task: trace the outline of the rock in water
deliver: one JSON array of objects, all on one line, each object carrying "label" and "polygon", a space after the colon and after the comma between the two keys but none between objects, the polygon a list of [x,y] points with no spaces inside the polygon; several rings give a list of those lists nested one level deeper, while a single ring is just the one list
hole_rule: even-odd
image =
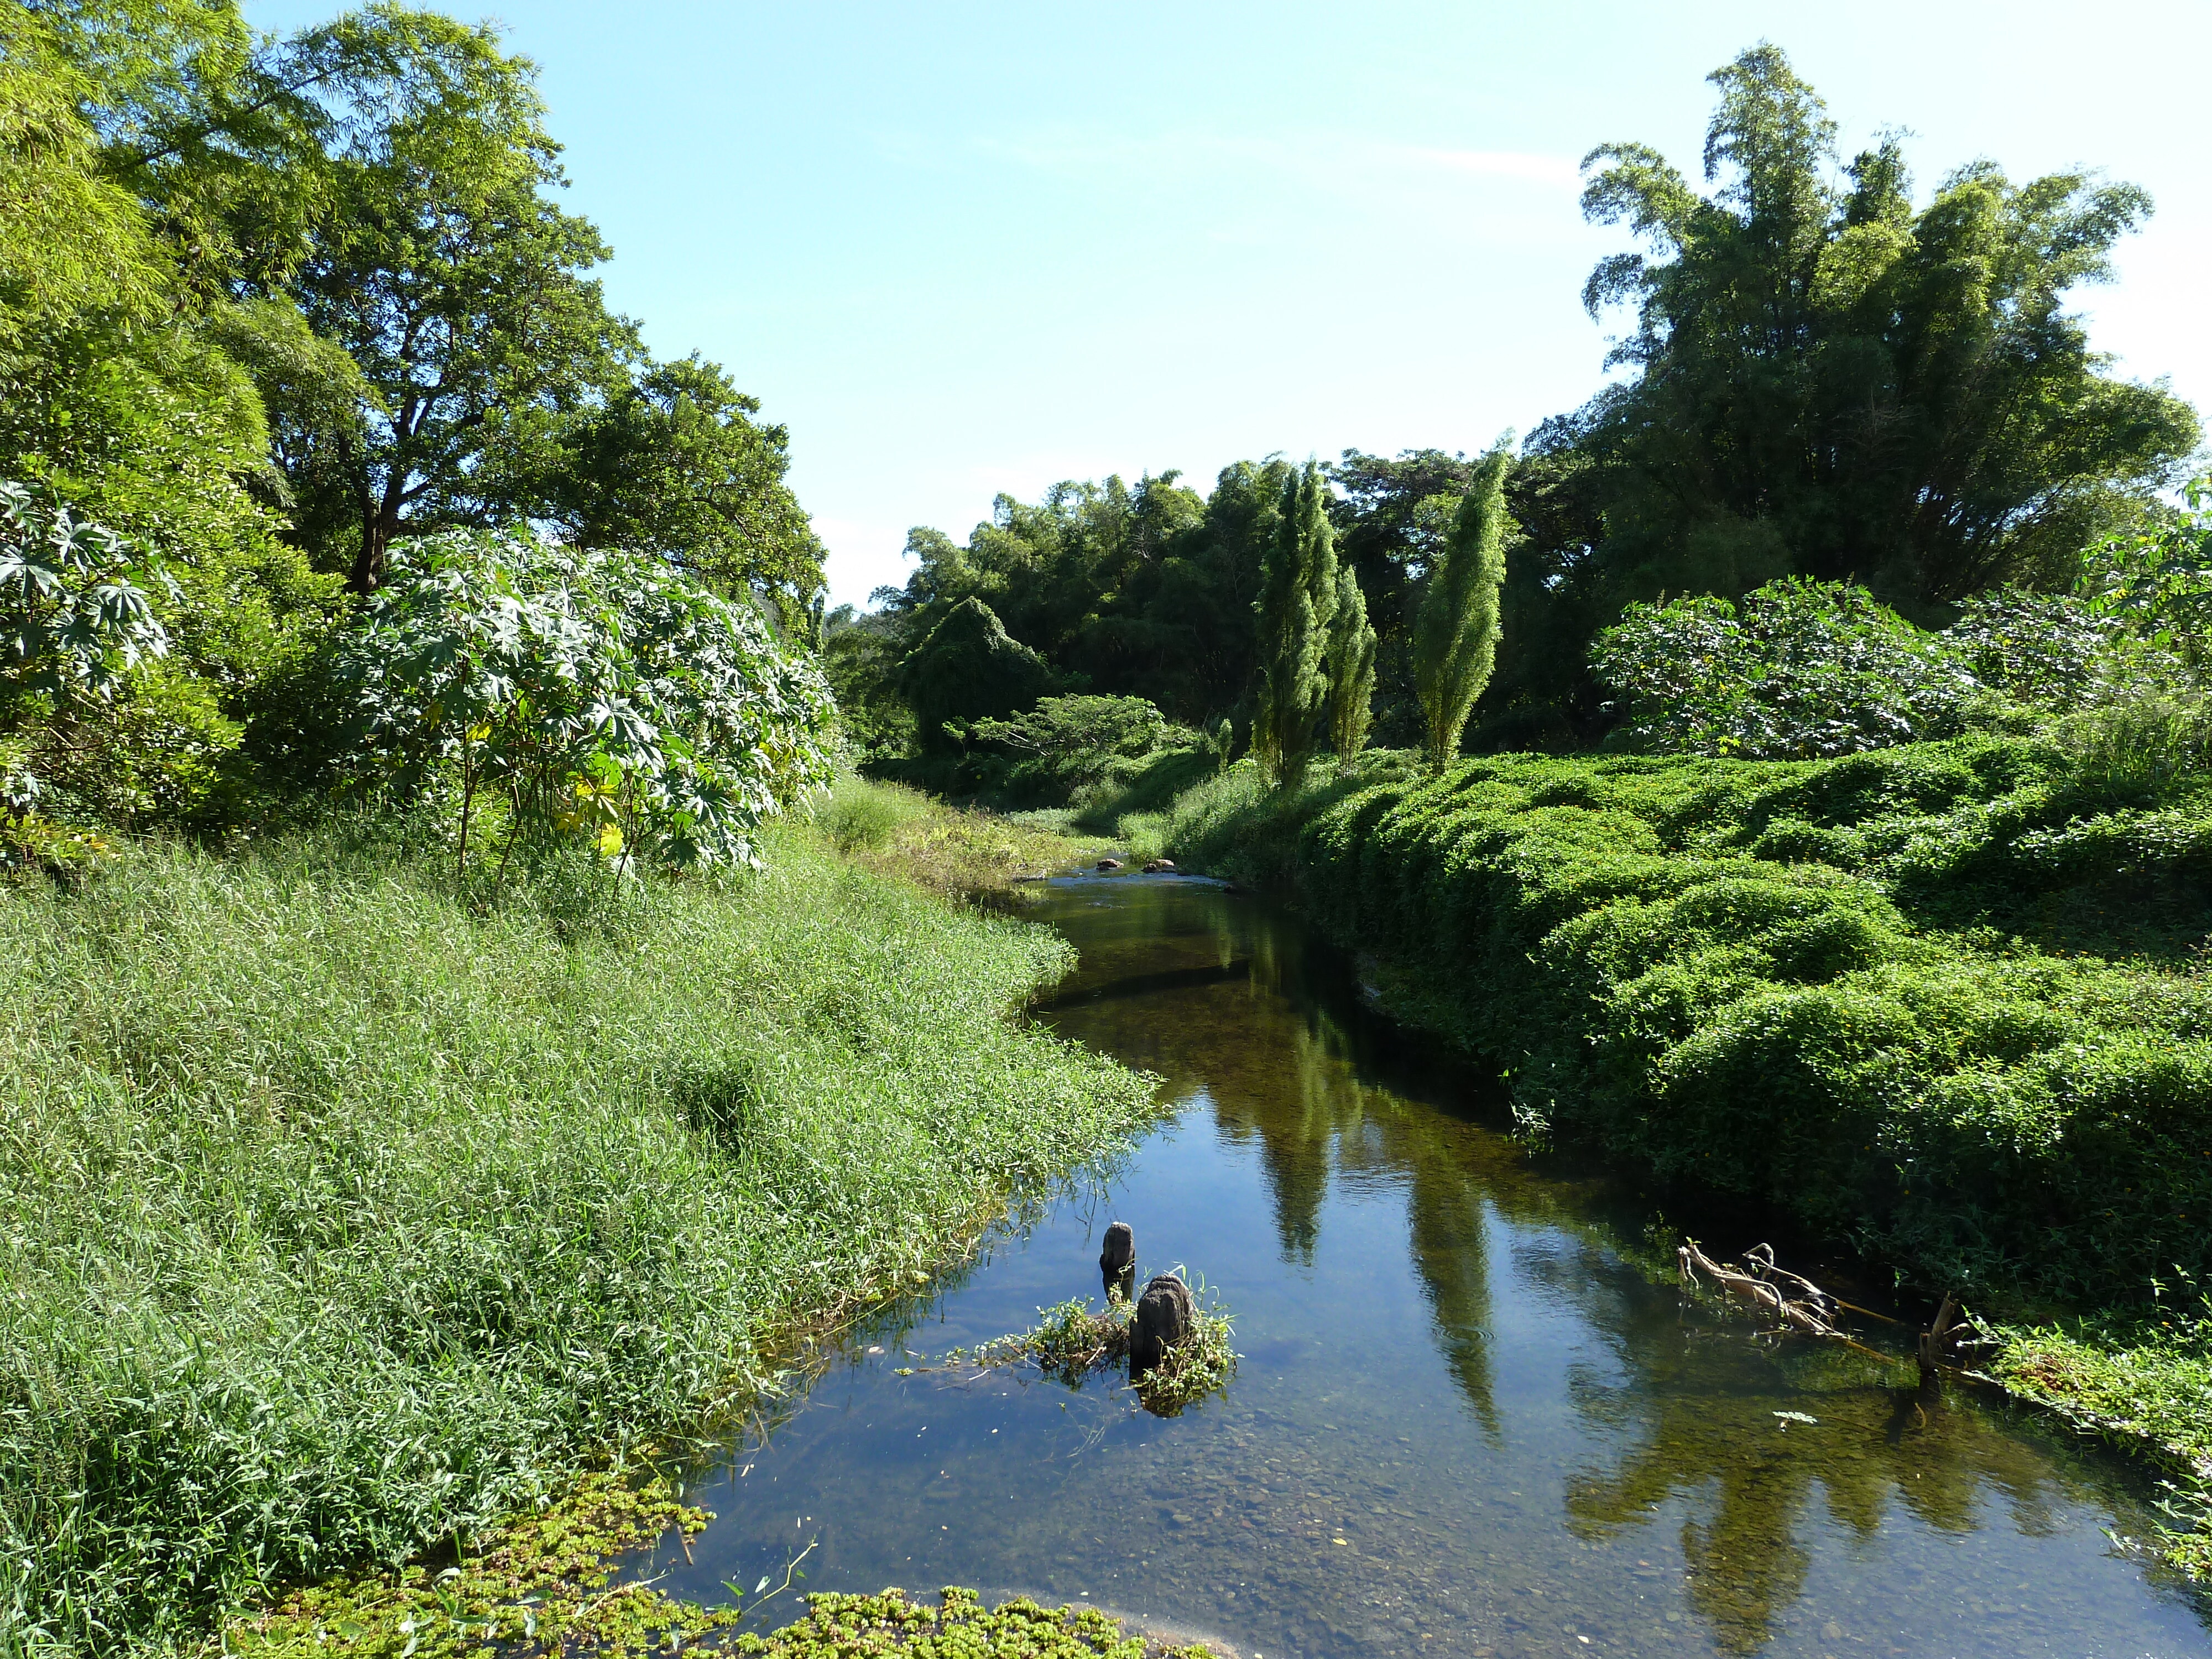
[{"label": "rock in water", "polygon": [[1132,1328],[1130,1353],[1133,1373],[1140,1373],[1158,1364],[1167,1348],[1181,1343],[1191,1331],[1194,1320],[1194,1308],[1190,1291],[1182,1280],[1171,1274],[1159,1274],[1149,1280],[1136,1305]]},{"label": "rock in water", "polygon": [[1105,858],[1098,860],[1096,867],[1098,872],[1108,872],[1122,869],[1121,860],[1111,858]]},{"label": "rock in water", "polygon": [[1146,873],[1175,872],[1176,867],[1173,860],[1164,858],[1158,858],[1149,861],[1143,866]]},{"label": "rock in water", "polygon": [[1134,1249],[1133,1231],[1127,1223],[1115,1221],[1108,1227],[1099,1261],[1105,1290],[1109,1298],[1118,1291],[1122,1299],[1128,1299],[1133,1293]]}]

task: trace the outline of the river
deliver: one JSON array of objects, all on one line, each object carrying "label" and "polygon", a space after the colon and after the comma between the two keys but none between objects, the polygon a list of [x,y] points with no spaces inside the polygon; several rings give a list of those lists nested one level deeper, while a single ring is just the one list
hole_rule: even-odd
[{"label": "river", "polygon": [[[689,1496],[718,1515],[691,1548],[644,1563],[670,1593],[710,1601],[803,1571],[758,1619],[787,1622],[804,1591],[957,1585],[1095,1606],[1254,1656],[1794,1655],[2212,1655],[2206,1603],[2150,1564],[2151,1486],[2136,1470],[2027,1415],[1960,1391],[1924,1400],[1893,1370],[1843,1351],[1766,1337],[1685,1298],[1644,1267],[1672,1241],[1632,1184],[1533,1163],[1506,1139],[1474,1077],[1366,1007],[1350,963],[1261,902],[1194,879],[1121,876],[1054,880],[1035,915],[1076,944],[1082,966],[1040,1012],[1062,1035],[1159,1075],[1175,1115],[1127,1157],[1085,1176],[921,1300],[854,1332],[777,1420],[696,1478]],[[1183,1266],[1234,1311],[1241,1368],[1226,1395],[1163,1420],[1107,1378],[1073,1390],[1028,1372],[933,1369],[937,1355],[1030,1325],[1039,1307],[1097,1291],[1100,1236],[1115,1219],[1133,1225],[1142,1274]],[[1741,1252],[1746,1224],[1706,1215],[1701,1232],[1717,1255]]]}]

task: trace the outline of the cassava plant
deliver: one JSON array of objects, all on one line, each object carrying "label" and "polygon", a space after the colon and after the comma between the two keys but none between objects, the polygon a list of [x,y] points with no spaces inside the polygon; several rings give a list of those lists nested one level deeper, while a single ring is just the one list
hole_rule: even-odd
[{"label": "cassava plant", "polygon": [[519,839],[582,835],[608,856],[646,855],[680,866],[752,863],[755,828],[799,791],[827,782],[830,700],[817,672],[779,649],[761,619],[656,560],[629,554],[581,551],[530,536],[455,530],[403,544],[344,658],[368,722],[362,769],[415,793],[446,781],[458,797],[455,869],[463,873],[488,800],[503,808],[502,872]]},{"label": "cassava plant", "polygon": [[145,661],[167,654],[170,638],[155,611],[155,594],[172,591],[161,562],[105,527],[76,519],[66,506],[45,499],[16,481],[0,481],[0,803],[12,825],[21,828],[35,810],[53,767],[66,767],[97,713],[111,702],[125,675]]}]

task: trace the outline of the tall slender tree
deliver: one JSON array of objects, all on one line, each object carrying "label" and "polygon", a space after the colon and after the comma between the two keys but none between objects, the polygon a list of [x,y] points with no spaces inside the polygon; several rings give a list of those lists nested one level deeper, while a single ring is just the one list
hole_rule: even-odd
[{"label": "tall slender tree", "polygon": [[1354,569],[1346,562],[1337,570],[1335,608],[1328,644],[1328,718],[1330,738],[1341,769],[1349,770],[1356,757],[1365,748],[1372,715],[1372,699],[1376,684],[1376,633],[1370,623],[1364,595]]},{"label": "tall slender tree", "polygon": [[1330,689],[1324,659],[1337,602],[1337,563],[1327,507],[1327,488],[1319,465],[1311,462],[1286,482],[1278,524],[1263,565],[1258,610],[1261,684],[1254,729],[1254,748],[1279,787],[1292,787],[1301,781],[1316,744]]},{"label": "tall slender tree", "polygon": [[1413,668],[1423,720],[1425,755],[1431,769],[1439,769],[1456,754],[1466,720],[1492,673],[1500,633],[1499,594],[1504,574],[1504,544],[1508,521],[1503,491],[1509,455],[1502,442],[1485,459],[1461,502],[1420,601],[1414,628]]}]

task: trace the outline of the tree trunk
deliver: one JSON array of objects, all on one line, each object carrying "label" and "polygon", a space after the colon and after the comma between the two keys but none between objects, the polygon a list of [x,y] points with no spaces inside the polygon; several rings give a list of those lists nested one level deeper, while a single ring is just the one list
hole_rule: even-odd
[{"label": "tree trunk", "polygon": [[393,490],[386,489],[384,499],[365,504],[361,544],[349,579],[349,590],[364,597],[374,592],[382,584],[388,564],[389,549],[400,530],[399,501]]}]

